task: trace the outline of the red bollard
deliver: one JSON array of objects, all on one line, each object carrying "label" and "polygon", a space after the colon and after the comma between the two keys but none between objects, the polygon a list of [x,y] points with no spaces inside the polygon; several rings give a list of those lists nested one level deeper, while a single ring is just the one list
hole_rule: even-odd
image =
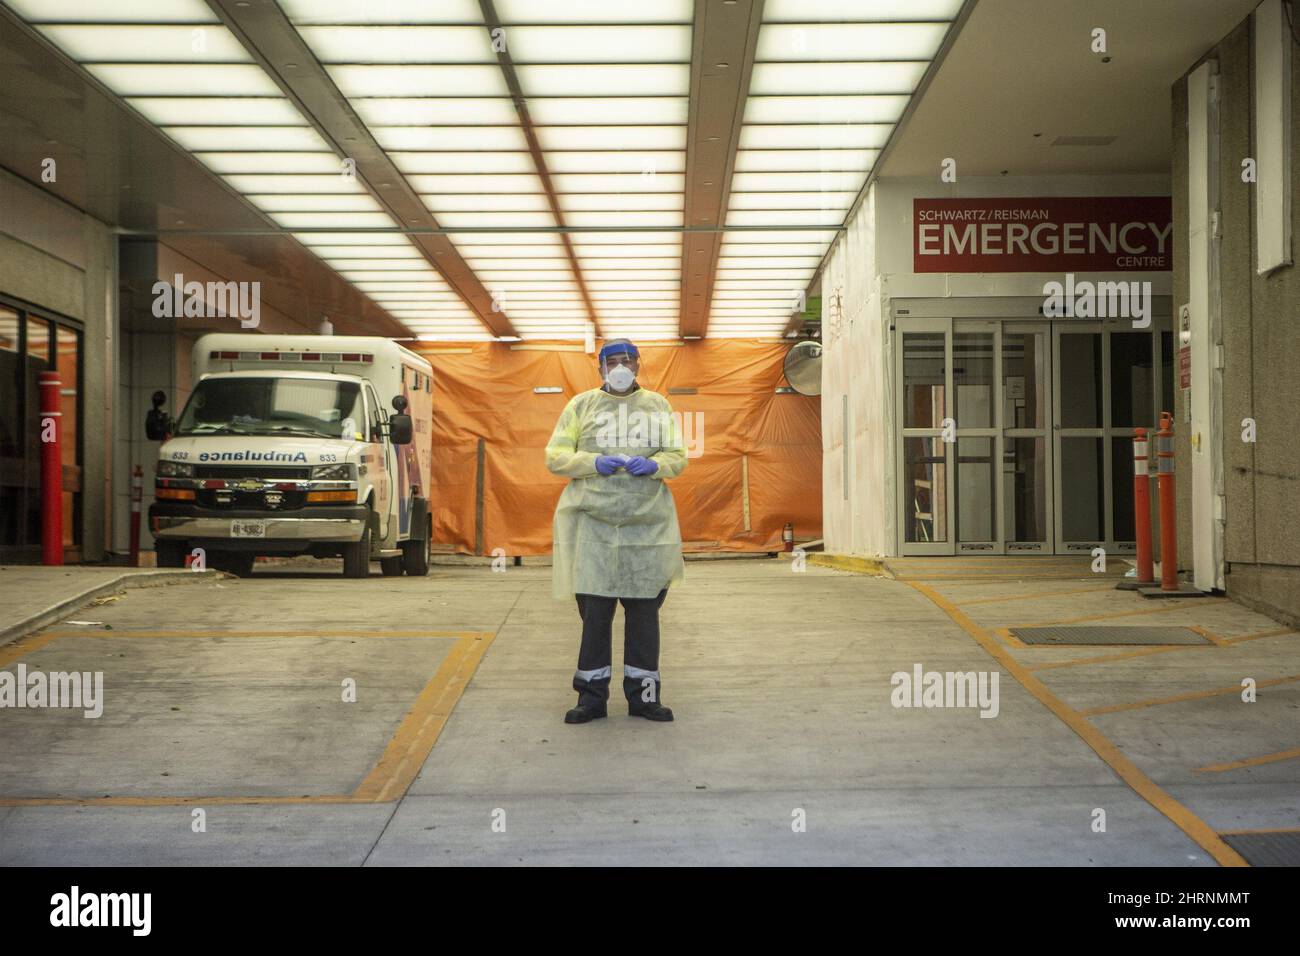
[{"label": "red bollard", "polygon": [[63,563],[63,519],[61,440],[61,382],[56,371],[45,370],[39,373],[41,458],[42,524],[43,565],[60,567]]},{"label": "red bollard", "polygon": [[142,466],[136,464],[133,470],[130,527],[130,566],[139,567],[141,506],[143,481]]},{"label": "red bollard", "polygon": [[1139,427],[1135,429],[1133,442],[1134,450],[1134,478],[1135,524],[1137,555],[1136,572],[1138,586],[1154,586],[1151,517],[1150,506],[1149,447],[1146,429]]},{"label": "red bollard", "polygon": [[1159,430],[1157,434],[1158,486],[1161,528],[1161,562],[1162,568],[1161,591],[1180,591],[1177,573],[1177,542],[1173,434],[1173,418],[1171,413],[1162,411]]}]

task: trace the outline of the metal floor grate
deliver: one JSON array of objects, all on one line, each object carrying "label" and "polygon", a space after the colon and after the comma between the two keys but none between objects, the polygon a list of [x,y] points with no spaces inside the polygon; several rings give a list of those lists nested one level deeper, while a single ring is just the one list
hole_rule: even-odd
[{"label": "metal floor grate", "polygon": [[1014,636],[1029,645],[1099,645],[1103,646],[1122,645],[1195,645],[1212,643],[1202,635],[1186,627],[1174,626],[1044,626],[1040,627],[1014,627],[1009,629]]},{"label": "metal floor grate", "polygon": [[1223,839],[1253,866],[1300,866],[1300,831],[1282,831],[1227,835],[1223,835]]}]

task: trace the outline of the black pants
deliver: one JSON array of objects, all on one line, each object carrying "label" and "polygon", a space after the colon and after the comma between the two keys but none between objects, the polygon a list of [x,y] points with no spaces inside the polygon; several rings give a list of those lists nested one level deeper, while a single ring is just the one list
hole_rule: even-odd
[{"label": "black pants", "polygon": [[661,682],[658,669],[660,641],[658,612],[668,592],[666,587],[654,598],[617,598],[583,594],[575,595],[583,626],[578,668],[572,685],[579,694],[579,706],[603,707],[608,702],[612,660],[612,623],[618,603],[622,602],[625,618],[624,665],[624,692],[632,709],[660,701]]}]

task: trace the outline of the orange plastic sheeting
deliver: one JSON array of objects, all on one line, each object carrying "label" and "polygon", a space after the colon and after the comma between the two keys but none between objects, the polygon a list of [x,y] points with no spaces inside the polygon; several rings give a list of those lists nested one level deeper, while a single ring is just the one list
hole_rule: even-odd
[{"label": "orange plastic sheeting", "polygon": [[[782,364],[788,345],[720,338],[672,346],[641,345],[640,385],[665,395],[681,415],[690,459],[684,474],[671,481],[686,551],[779,551],[782,527],[791,521],[799,538],[821,537],[821,477],[820,398],[774,392],[783,383]],[[433,476],[431,494],[434,541],[464,553],[476,553],[478,443],[484,439],[482,554],[546,555],[550,553],[552,512],[567,480],[550,474],[545,465],[544,450],[565,403],[577,393],[601,385],[595,356],[566,345],[529,344],[523,349],[500,343],[451,344],[421,343],[413,346],[430,360],[434,369]],[[744,479],[746,455],[748,459],[749,525],[745,520]],[[671,388],[695,388],[697,395],[670,395]],[[535,394],[533,388],[557,386],[563,393]]]}]

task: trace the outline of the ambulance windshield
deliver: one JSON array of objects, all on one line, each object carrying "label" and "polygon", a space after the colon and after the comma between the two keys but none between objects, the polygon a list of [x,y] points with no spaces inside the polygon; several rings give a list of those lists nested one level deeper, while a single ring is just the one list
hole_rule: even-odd
[{"label": "ambulance windshield", "polygon": [[201,381],[195,389],[177,424],[175,436],[218,434],[277,435],[309,435],[318,437],[362,439],[365,427],[360,385],[355,382],[327,379],[267,377],[212,378]]}]

